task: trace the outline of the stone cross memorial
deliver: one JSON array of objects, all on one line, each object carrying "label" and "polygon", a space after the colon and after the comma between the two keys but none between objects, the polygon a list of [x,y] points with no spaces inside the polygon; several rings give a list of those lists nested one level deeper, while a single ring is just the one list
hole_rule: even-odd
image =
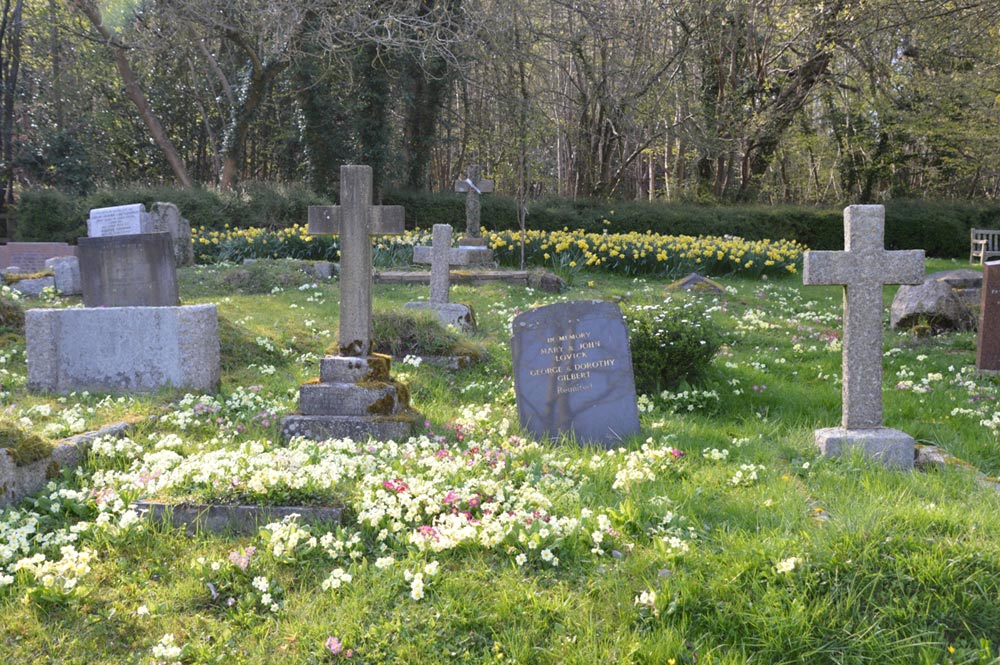
[{"label": "stone cross memorial", "polygon": [[300,386],[299,413],[283,418],[281,428],[284,437],[301,436],[317,440],[348,437],[356,440],[401,438],[408,435],[417,416],[409,407],[409,396],[405,386],[390,379],[390,357],[372,353],[372,257],[371,236],[377,234],[401,234],[404,229],[404,209],[399,206],[372,206],[372,169],[367,166],[343,165],[340,172],[340,206],[311,206],[309,210],[309,234],[339,234],[341,240],[339,355],[322,358],[320,366],[320,382]]},{"label": "stone cross memorial", "polygon": [[888,466],[912,469],[914,454],[914,441],[908,434],[882,426],[883,284],[919,284],[924,278],[924,250],[888,251],[884,249],[884,207],[879,205],[853,205],[844,210],[845,251],[807,251],[804,256],[803,283],[807,285],[844,285],[844,319],[842,374],[842,427],[816,430],[816,442],[826,456],[839,456],[854,447]]},{"label": "stone cross memorial", "polygon": [[341,287],[339,338],[340,354],[346,356],[367,356],[371,350],[372,268],[371,235],[401,235],[404,231],[404,210],[402,206],[372,206],[372,167],[344,165],[341,169],[340,206],[309,206],[308,231],[310,235],[339,235],[341,259],[340,275]]},{"label": "stone cross memorial", "polygon": [[405,309],[428,310],[436,313],[443,326],[454,326],[465,333],[475,329],[475,317],[469,305],[449,302],[450,294],[449,252],[451,248],[452,228],[447,224],[434,224],[432,231],[433,240],[432,247],[430,286],[430,301],[409,302],[404,305]]},{"label": "stone cross memorial", "polygon": [[466,235],[458,241],[460,245],[483,245],[480,222],[481,218],[481,210],[480,195],[484,193],[492,193],[494,189],[494,181],[481,178],[481,167],[477,165],[469,165],[467,179],[455,181],[455,191],[459,193],[466,193]]},{"label": "stone cross memorial", "polygon": [[601,301],[574,301],[539,307],[519,314],[513,321],[512,355],[516,398],[520,424],[535,436],[545,438],[571,433],[581,442],[596,443],[609,447],[617,446],[621,440],[639,431],[639,421],[627,326],[616,303]]},{"label": "stone cross memorial", "polygon": [[983,278],[980,305],[981,303],[977,343],[976,368],[988,372],[995,372],[1000,371],[1000,261],[993,261],[984,263]]},{"label": "stone cross memorial", "polygon": [[450,225],[444,224],[435,224],[432,229],[432,256],[430,286],[430,303],[444,304],[449,302],[450,280],[448,253],[451,246],[452,229]]}]

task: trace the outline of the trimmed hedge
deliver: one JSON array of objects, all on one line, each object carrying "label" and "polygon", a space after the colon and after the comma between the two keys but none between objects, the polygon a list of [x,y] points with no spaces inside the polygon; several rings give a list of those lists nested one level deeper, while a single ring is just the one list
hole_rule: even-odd
[{"label": "trimmed hedge", "polygon": [[[550,231],[567,229],[601,233],[654,232],[666,235],[734,235],[750,240],[795,240],[813,249],[839,249],[843,247],[842,209],[784,205],[719,206],[684,203],[609,202],[596,200],[548,198],[528,203],[528,229]],[[245,183],[237,192],[221,194],[208,189],[136,186],[102,191],[77,199],[52,190],[34,190],[23,193],[18,204],[18,240],[73,240],[84,233],[88,209],[141,202],[150,207],[154,201],[173,201],[192,225],[215,229],[261,227],[275,229],[306,223],[308,206],[332,202],[297,184]],[[1000,228],[1000,204],[963,201],[896,200],[886,203],[886,245],[891,249],[923,248],[933,257],[962,257],[968,253],[970,228]],[[429,228],[436,223],[449,223],[460,233],[465,229],[465,195],[449,193],[390,192],[382,203],[405,206],[407,228]],[[515,200],[497,194],[481,198],[482,226],[495,231],[517,230]]]},{"label": "trimmed hedge", "polygon": [[[769,206],[760,205],[728,206],[681,203],[609,202],[592,200],[551,198],[528,203],[528,230],[554,231],[564,229],[616,233],[651,231],[665,235],[734,235],[749,240],[795,240],[812,249],[843,249],[843,208],[821,208],[789,205]],[[962,257],[968,254],[970,228],[1000,228],[1000,204],[963,201],[894,200],[886,203],[886,246],[890,249],[924,249],[932,257]],[[393,193],[386,197],[386,204],[404,205],[408,227],[430,228],[433,223],[449,223],[460,233],[466,227],[464,194]],[[500,196],[486,196],[481,199],[481,220],[484,227],[494,231],[517,230],[515,200]]]}]

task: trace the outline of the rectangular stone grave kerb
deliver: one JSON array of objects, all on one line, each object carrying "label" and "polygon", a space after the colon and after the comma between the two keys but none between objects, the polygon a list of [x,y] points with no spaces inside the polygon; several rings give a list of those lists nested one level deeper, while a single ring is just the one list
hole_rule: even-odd
[{"label": "rectangular stone grave kerb", "polygon": [[400,235],[404,230],[404,209],[400,206],[372,206],[372,169],[367,166],[343,165],[341,169],[340,194],[341,205],[337,206],[309,206],[309,233],[313,235],[328,234],[339,235],[341,253],[340,286],[341,291],[339,337],[340,354],[347,356],[368,356],[372,342],[371,326],[372,296],[372,264],[371,235],[382,234]]},{"label": "rectangular stone grave kerb", "polygon": [[922,282],[924,271],[924,250],[890,251],[884,250],[884,207],[872,205],[861,205],[845,208],[845,251],[809,251],[804,254],[803,283],[807,285],[844,285],[844,319],[842,372],[843,426],[848,429],[869,429],[882,427],[882,399],[883,311],[882,286],[888,284],[913,284]]}]

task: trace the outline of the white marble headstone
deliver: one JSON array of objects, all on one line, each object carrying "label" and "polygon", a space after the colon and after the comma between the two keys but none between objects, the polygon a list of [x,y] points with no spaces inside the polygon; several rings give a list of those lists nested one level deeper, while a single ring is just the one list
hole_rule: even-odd
[{"label": "white marble headstone", "polygon": [[143,233],[151,230],[149,216],[142,203],[129,205],[92,209],[88,221],[88,237],[102,237]]}]

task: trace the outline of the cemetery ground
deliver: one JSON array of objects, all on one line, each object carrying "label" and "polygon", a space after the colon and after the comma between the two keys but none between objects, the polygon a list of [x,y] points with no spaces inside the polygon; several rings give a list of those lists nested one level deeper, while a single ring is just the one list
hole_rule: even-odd
[{"label": "cemetery ground", "polygon": [[[473,305],[480,328],[463,343],[483,354],[479,364],[450,372],[410,357],[393,364],[427,423],[412,440],[392,443],[279,443],[278,419],[295,410],[299,384],[316,376],[319,357],[336,343],[338,287],[264,261],[249,266],[184,268],[178,274],[184,304],[219,303],[224,377],[218,395],[33,395],[25,389],[24,336],[5,334],[1,356],[4,414],[29,430],[58,437],[128,419],[136,426],[126,438],[97,440],[79,471],[56,478],[44,492],[0,514],[0,649],[4,662],[137,663],[517,662],[522,663],[771,663],[786,662],[959,663],[994,662],[1000,652],[1000,496],[989,477],[1000,476],[1000,379],[975,374],[973,332],[924,337],[887,330],[884,363],[885,422],[961,460],[908,473],[886,469],[860,457],[820,458],[812,431],[840,423],[840,287],[803,287],[798,276],[767,280],[720,277],[725,296],[668,292],[666,280],[632,279],[594,272],[574,272],[568,292],[553,294],[507,285],[453,286],[451,300]],[[510,322],[517,313],[538,303],[609,297],[629,306],[655,306],[696,326],[711,320],[723,342],[707,373],[692,385],[640,398],[642,433],[613,450],[578,447],[574,442],[535,443],[519,436],[511,375]],[[195,533],[147,521],[128,507],[139,496],[212,502],[344,506],[343,524],[274,523],[251,535]],[[427,295],[427,286],[375,285],[375,312],[392,313]],[[403,341],[399,323],[382,324],[375,336]],[[435,356],[446,352],[450,340],[423,333]],[[927,272],[962,266],[956,262],[931,260]],[[74,300],[53,298],[46,306],[65,306]]]}]

